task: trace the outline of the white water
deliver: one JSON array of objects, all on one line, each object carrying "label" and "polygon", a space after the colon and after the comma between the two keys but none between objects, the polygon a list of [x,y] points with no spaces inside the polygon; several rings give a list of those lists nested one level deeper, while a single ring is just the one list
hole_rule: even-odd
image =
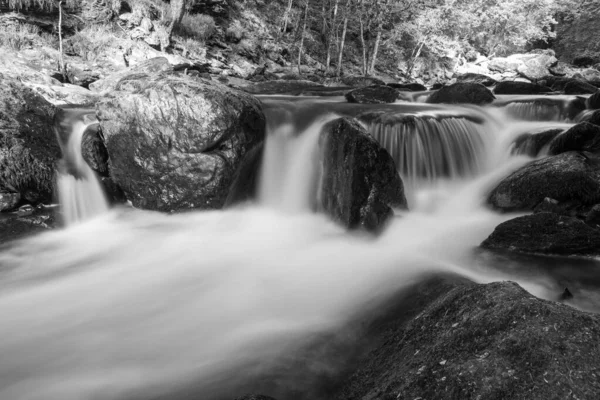
[{"label": "white water", "polygon": [[[116,210],[66,229],[32,238],[0,253],[0,315],[2,338],[0,342],[0,400],[58,400],[154,398],[187,384],[195,385],[195,399],[234,398],[254,374],[271,367],[315,335],[338,330],[362,312],[370,312],[378,303],[432,271],[457,272],[482,283],[504,277],[473,265],[470,253],[499,223],[514,216],[494,214],[482,206],[487,190],[503,177],[529,160],[509,157],[508,147],[499,146],[524,128],[498,130],[490,145],[483,149],[488,166],[471,179],[441,182],[416,190],[412,210],[396,219],[385,233],[375,240],[346,232],[320,215],[310,213],[310,193],[318,162],[315,151],[321,120],[294,139],[290,127],[281,126],[267,142],[263,203],[240,209],[170,215],[134,210]],[[545,295],[543,286],[522,280],[526,288],[536,294]]]},{"label": "white water", "polygon": [[57,173],[57,183],[59,200],[64,221],[66,225],[71,225],[107,212],[109,207],[102,188],[94,172],[83,159],[81,148],[82,139],[88,124],[79,120],[72,123],[72,131],[66,144],[62,146],[64,167]]}]

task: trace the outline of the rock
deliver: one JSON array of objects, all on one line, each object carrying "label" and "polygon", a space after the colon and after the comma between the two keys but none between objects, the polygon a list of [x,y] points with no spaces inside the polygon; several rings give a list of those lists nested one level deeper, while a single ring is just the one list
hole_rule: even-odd
[{"label": "rock", "polygon": [[596,110],[587,118],[586,122],[588,122],[595,125],[600,126],[600,110]]},{"label": "rock", "polygon": [[[131,85],[117,86],[124,89],[97,104],[97,114],[108,151],[111,176],[136,207],[163,211],[180,210],[192,208],[211,209],[223,207],[238,168],[247,152],[264,140],[265,120],[259,101],[251,96],[211,81],[165,75],[136,80],[136,76],[125,78]],[[136,90],[127,91],[130,86]]]},{"label": "rock", "polygon": [[277,400],[272,397],[263,395],[244,395],[246,396],[238,397],[234,400]]},{"label": "rock", "polygon": [[292,81],[288,80],[276,80],[274,81],[267,81],[253,84],[242,88],[245,91],[252,94],[287,94],[296,95],[300,94],[305,90],[324,87],[323,86],[314,82],[306,80],[296,80]]},{"label": "rock", "polygon": [[558,135],[563,132],[563,129],[548,129],[540,132],[528,133],[519,136],[514,142],[514,146],[512,152],[514,154],[527,155],[533,157],[539,156],[543,149]]},{"label": "rock", "polygon": [[527,60],[521,65],[517,69],[518,73],[527,78],[534,81],[541,79],[549,74],[548,68],[549,68],[557,64],[558,60],[553,56],[544,54],[540,54],[533,58]]},{"label": "rock", "polygon": [[386,85],[399,90],[416,91],[427,91],[427,88],[423,85],[419,83],[389,83]]},{"label": "rock", "polygon": [[94,92],[107,92],[115,89],[124,78],[130,79],[133,77],[154,76],[158,74],[173,71],[173,67],[165,57],[156,57],[140,63],[128,68],[115,73],[105,78],[92,83],[89,86],[90,90]]},{"label": "rock", "polygon": [[[537,299],[514,282],[497,282],[484,285],[462,284],[445,291],[426,304],[417,316],[404,321],[402,311],[388,316],[387,329],[371,342],[370,350],[356,361],[356,370],[330,398],[334,400],[387,399],[458,399],[465,400],[488,399],[502,399],[525,400],[575,397],[582,399],[593,399],[600,390],[597,362],[600,352],[596,339],[600,333],[600,321],[597,315],[580,311],[564,304]],[[565,374],[565,364],[574,372]]]},{"label": "rock", "polygon": [[15,212],[5,213],[0,217],[0,244],[4,244],[50,230],[58,226],[57,220],[53,209],[41,207],[34,208],[28,205],[28,208],[21,208]]},{"label": "rock", "polygon": [[588,55],[579,55],[574,58],[572,62],[574,66],[582,68],[586,68],[591,66],[598,62],[598,60],[596,57]]},{"label": "rock", "polygon": [[585,256],[600,255],[600,230],[591,227],[584,222],[576,218],[546,212],[519,217],[500,224],[494,231],[482,244],[482,248],[534,254],[561,255],[578,255]]},{"label": "rock", "polygon": [[93,72],[72,67],[68,70],[68,79],[72,84],[86,88],[89,88],[89,85],[93,83],[99,79],[99,75]]},{"label": "rock", "polygon": [[473,73],[467,73],[456,77],[458,83],[459,82],[478,83],[488,87],[493,86],[497,84],[496,80],[488,76],[483,74]]},{"label": "rock", "polygon": [[586,82],[578,80],[571,80],[565,84],[564,89],[565,94],[592,94],[597,92],[598,88]]},{"label": "rock", "polygon": [[584,204],[596,204],[600,199],[600,158],[590,153],[568,152],[534,161],[522,167],[502,180],[491,193],[488,198],[488,202],[492,207],[503,211],[532,210],[547,197],[561,201],[577,200]]},{"label": "rock", "polygon": [[88,126],[85,132],[83,133],[81,146],[82,156],[89,166],[100,175],[105,177],[109,175],[108,164],[108,153],[99,133],[99,124],[93,124]]},{"label": "rock", "polygon": [[403,184],[392,158],[386,150],[364,130],[360,124],[353,120],[345,118],[340,118],[326,124],[321,132],[320,145],[323,150],[323,176],[321,186],[321,206],[334,220],[351,229],[360,227],[368,231],[376,232],[382,229],[389,218],[393,216],[392,207],[407,209]]},{"label": "rock", "polygon": [[357,76],[342,77],[342,83],[348,86],[355,87],[363,87],[377,85],[385,85],[385,82],[379,79],[371,77]]},{"label": "rock", "polygon": [[570,151],[585,151],[593,153],[598,153],[600,150],[600,126],[595,125],[587,122],[583,122],[573,126],[571,128],[555,137],[550,144],[549,149],[549,155],[555,155]]},{"label": "rock", "polygon": [[573,295],[568,288],[565,288],[565,289],[561,295],[561,300],[569,300],[573,298],[574,297]]},{"label": "rock", "polygon": [[456,83],[442,88],[430,95],[426,103],[444,103],[451,104],[464,103],[480,105],[491,103],[495,98],[491,91],[481,84],[464,82],[466,83]]},{"label": "rock", "polygon": [[590,68],[591,69],[586,69],[582,71],[581,70],[581,74],[585,80],[589,82],[593,82],[600,81],[600,71]]},{"label": "rock", "polygon": [[504,81],[498,83],[494,89],[494,94],[535,94],[548,93],[553,92],[551,88],[537,84],[524,82],[510,81]]},{"label": "rock", "polygon": [[56,108],[39,95],[18,81],[6,78],[0,74],[0,192],[19,193],[22,199],[31,203],[50,202],[53,198],[55,167],[61,153],[52,127]]},{"label": "rock", "polygon": [[557,64],[548,68],[549,72],[553,75],[558,76],[566,76],[568,72],[568,66],[566,63],[562,62],[559,61]]},{"label": "rock", "polygon": [[534,213],[552,213],[564,216],[575,217],[585,217],[589,211],[589,207],[583,206],[580,202],[576,200],[572,200],[566,201],[561,203],[554,199],[546,198],[533,209]]},{"label": "rock", "polygon": [[593,206],[587,214],[585,220],[587,224],[597,228],[600,227],[600,204],[598,204]]},{"label": "rock", "polygon": [[490,60],[488,64],[488,70],[502,73],[511,72],[517,72],[518,68],[523,64],[523,61],[516,59],[507,58],[501,57],[497,57]]},{"label": "rock", "polygon": [[225,203],[225,207],[232,206],[256,198],[259,185],[260,174],[264,151],[264,145],[261,143],[248,151],[244,157],[237,172]]},{"label": "rock", "polygon": [[352,103],[369,104],[374,104],[393,103],[398,99],[399,95],[397,90],[389,86],[369,86],[355,89],[346,94],[345,96],[348,102]]},{"label": "rock", "polygon": [[590,96],[586,101],[586,105],[588,109],[596,109],[594,110],[600,109],[600,91],[599,91]]},{"label": "rock", "polygon": [[21,195],[18,193],[0,192],[0,211],[5,211],[14,209],[19,203],[21,199]]}]

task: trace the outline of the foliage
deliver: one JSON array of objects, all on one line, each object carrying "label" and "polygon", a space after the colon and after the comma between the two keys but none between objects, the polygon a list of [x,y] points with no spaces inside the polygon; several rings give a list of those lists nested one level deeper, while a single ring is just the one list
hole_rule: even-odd
[{"label": "foliage", "polygon": [[32,47],[38,39],[40,31],[36,26],[25,24],[13,24],[9,25],[4,25],[0,26],[0,46],[10,48],[17,51],[25,48]]},{"label": "foliage", "polygon": [[[8,0],[8,5],[10,9],[19,10],[17,11],[24,10],[36,9],[41,10],[46,10],[50,11],[58,8],[58,2],[54,0]],[[63,5],[66,7],[76,7],[80,4],[81,0],[63,0]]]},{"label": "foliage", "polygon": [[115,46],[122,37],[122,33],[114,29],[113,25],[107,24],[89,25],[82,30],[77,32],[66,40],[66,48],[68,53],[76,54],[89,61],[93,61],[106,50]]},{"label": "foliage", "polygon": [[203,43],[212,38],[217,31],[215,20],[211,16],[202,14],[185,14],[180,24],[176,26],[174,33],[185,38],[193,38]]}]

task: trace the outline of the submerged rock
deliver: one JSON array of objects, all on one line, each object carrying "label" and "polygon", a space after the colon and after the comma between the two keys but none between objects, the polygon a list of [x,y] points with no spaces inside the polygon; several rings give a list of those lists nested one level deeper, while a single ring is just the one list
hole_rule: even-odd
[{"label": "submerged rock", "polygon": [[35,92],[16,80],[11,80],[0,75],[0,192],[18,193],[23,200],[33,203],[50,202],[53,196],[55,168],[61,154],[53,127],[53,119],[56,112],[56,108]]},{"label": "submerged rock", "polygon": [[[388,329],[375,340],[371,351],[358,360],[356,370],[340,387],[333,399],[340,400],[387,399],[506,399],[523,400],[577,397],[583,399],[594,398],[600,390],[598,359],[600,352],[596,339],[600,333],[600,320],[597,315],[580,311],[563,304],[537,299],[514,282],[498,282],[484,285],[462,284],[443,292],[426,305],[418,315],[404,323],[401,315],[387,324]],[[570,372],[565,373],[567,364]]]},{"label": "submerged rock", "polygon": [[504,250],[525,253],[555,255],[580,255],[585,256],[600,255],[600,230],[594,228],[579,219],[548,212],[543,212],[516,218],[505,222],[496,227],[494,231],[481,245],[485,249]]},{"label": "submerged rock", "polygon": [[563,132],[563,129],[548,129],[540,132],[528,133],[519,136],[514,142],[514,146],[512,152],[514,154],[527,155],[533,157],[537,157],[548,144],[558,135]]},{"label": "submerged rock", "polygon": [[195,208],[208,209],[221,208],[225,202],[237,170],[247,152],[264,140],[265,119],[258,100],[249,95],[210,81],[163,75],[151,79],[143,78],[137,81],[135,76],[127,78],[128,85],[120,86],[123,90],[97,104],[97,114],[108,151],[111,176],[136,207],[165,211]]},{"label": "submerged rock", "polygon": [[372,86],[360,88],[351,91],[345,95],[347,101],[351,103],[370,104],[376,104],[393,103],[399,98],[399,92],[395,89],[389,86],[382,86]]},{"label": "submerged rock", "polygon": [[392,158],[386,150],[364,130],[360,124],[351,119],[341,118],[328,123],[324,126],[320,139],[323,157],[323,175],[321,185],[320,205],[332,218],[348,228],[363,228],[369,231],[379,231],[393,214],[392,207],[407,208],[403,184]]},{"label": "submerged rock", "polygon": [[571,128],[555,137],[550,144],[549,149],[549,155],[555,155],[570,151],[585,151],[593,153],[598,153],[600,150],[600,126],[595,125],[587,122],[583,122],[573,126]]},{"label": "submerged rock", "polygon": [[547,93],[552,92],[552,89],[546,86],[541,85],[527,82],[513,81],[505,81],[498,83],[494,89],[494,94],[536,94]]},{"label": "submerged rock", "polygon": [[495,98],[491,91],[481,84],[464,82],[466,83],[456,83],[442,88],[430,95],[426,103],[436,103],[459,104],[463,103],[470,104],[483,105],[491,103]]},{"label": "submerged rock", "polygon": [[561,154],[534,161],[522,167],[501,181],[491,193],[488,198],[488,203],[493,207],[502,211],[531,210],[547,197],[561,201],[576,200],[584,204],[596,204],[600,199],[600,158],[591,153],[577,152],[567,152]]}]

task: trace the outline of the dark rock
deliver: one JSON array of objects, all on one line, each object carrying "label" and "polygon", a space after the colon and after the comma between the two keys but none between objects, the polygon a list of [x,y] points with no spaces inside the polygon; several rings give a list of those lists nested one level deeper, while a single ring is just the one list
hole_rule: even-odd
[{"label": "dark rock", "polygon": [[100,177],[100,181],[102,185],[105,194],[110,204],[122,204],[126,202],[127,198],[123,190],[109,177]]},{"label": "dark rock", "polygon": [[96,73],[75,68],[71,67],[68,72],[68,79],[70,83],[76,85],[81,86],[85,88],[89,88],[89,85],[95,82],[99,79],[99,75]]},{"label": "dark rock", "polygon": [[496,209],[505,211],[526,210],[531,210],[547,197],[561,201],[577,200],[584,204],[596,204],[600,199],[600,158],[590,153],[568,152],[534,161],[522,167],[501,181],[491,193],[487,202]]},{"label": "dark rock", "polygon": [[590,96],[586,101],[586,105],[588,109],[600,109],[600,91],[599,91]]},{"label": "dark rock", "polygon": [[288,94],[295,95],[300,94],[305,90],[310,89],[321,88],[323,86],[314,82],[305,80],[297,80],[293,81],[287,80],[277,80],[273,81],[268,81],[256,83],[242,88],[245,91],[252,94]]},{"label": "dark rock", "polygon": [[577,56],[573,59],[572,64],[577,67],[584,68],[589,67],[593,65],[599,61],[595,58],[595,57],[587,55],[581,55]]},{"label": "dark rock", "polygon": [[52,127],[56,108],[35,92],[19,82],[8,79],[0,74],[0,192],[19,193],[22,199],[31,203],[50,202],[53,196],[55,168],[60,156],[60,149],[56,139],[56,135]]},{"label": "dark rock", "polygon": [[89,85],[89,90],[96,92],[101,92],[113,90],[116,88],[123,79],[133,80],[134,77],[139,80],[145,77],[147,78],[162,73],[173,72],[173,67],[165,57],[156,57],[140,63],[121,71],[115,73],[103,79],[97,80]]},{"label": "dark rock", "polygon": [[389,83],[386,85],[399,90],[414,91],[427,91],[427,89],[424,85],[417,83]]},{"label": "dark rock", "polygon": [[600,225],[600,204],[598,204],[593,206],[587,214],[585,220],[586,223],[590,225],[595,227],[599,227]]},{"label": "dark rock", "polygon": [[536,94],[547,93],[552,92],[552,89],[548,87],[532,83],[515,81],[503,81],[498,83],[494,89],[494,94]]},{"label": "dark rock", "polygon": [[352,90],[348,93],[345,96],[348,102],[352,103],[369,104],[374,104],[393,103],[398,99],[399,95],[398,91],[390,86],[370,86]]},{"label": "dark rock", "polygon": [[108,176],[109,172],[108,167],[108,153],[99,133],[100,124],[90,124],[83,134],[81,146],[82,156],[89,166],[101,176]]},{"label": "dark rock", "polygon": [[369,231],[379,231],[393,214],[392,207],[403,208],[407,207],[403,184],[392,158],[386,150],[365,131],[360,124],[351,119],[341,118],[326,124],[321,134],[320,145],[323,150],[323,178],[321,184],[321,207],[335,220],[349,228],[363,228]]},{"label": "dark rock", "polygon": [[272,397],[263,395],[244,395],[246,396],[238,397],[234,400],[277,400]]},{"label": "dark rock", "polygon": [[0,214],[0,244],[4,244],[12,241],[22,239],[40,233],[45,232],[58,226],[54,210],[41,207],[37,208],[29,207],[27,210]]},{"label": "dark rock", "polygon": [[563,129],[550,129],[539,132],[531,133],[527,133],[520,136],[515,140],[512,153],[515,154],[527,155],[533,157],[537,157],[544,148],[559,134],[563,132]]},{"label": "dark rock", "polygon": [[595,125],[600,126],[600,110],[596,110],[598,111],[594,111],[585,121]]},{"label": "dark rock", "polygon": [[546,212],[519,217],[505,222],[496,227],[493,233],[482,243],[482,247],[489,249],[535,254],[560,255],[572,255],[591,256],[600,254],[600,230],[591,227],[579,219]]},{"label": "dark rock", "polygon": [[248,151],[241,163],[236,174],[228,196],[224,205],[227,207],[256,198],[259,182],[260,174],[264,151],[264,145],[261,143]]},{"label": "dark rock", "polygon": [[439,83],[435,83],[431,88],[431,90],[438,90],[446,86],[445,84]]},{"label": "dark rock", "polygon": [[152,79],[142,78],[131,87],[138,87],[134,92],[121,91],[97,104],[97,114],[108,151],[111,176],[136,207],[165,211],[194,208],[211,209],[222,207],[227,197],[237,169],[248,151],[263,141],[265,129],[265,119],[258,100],[248,94],[236,91],[214,82],[182,77],[163,75]]},{"label": "dark rock", "polygon": [[468,74],[461,75],[456,78],[458,82],[478,83],[488,87],[496,85],[498,82],[494,79],[486,75],[474,73],[466,73]]},{"label": "dark rock", "polygon": [[427,100],[427,103],[438,103],[457,104],[464,103],[482,105],[491,103],[495,98],[491,91],[481,84],[473,83],[456,83],[449,86],[444,87],[437,91],[431,94]]},{"label": "dark rock", "polygon": [[385,85],[385,82],[379,79],[371,77],[357,76],[342,77],[342,83],[348,86],[355,87],[363,87],[377,85]]},{"label": "dark rock", "polygon": [[568,288],[565,288],[565,289],[561,295],[561,300],[568,300],[573,298],[574,297],[573,295]]},{"label": "dark rock", "polygon": [[595,125],[587,122],[583,122],[573,126],[571,128],[555,137],[550,144],[549,149],[549,155],[555,155],[570,151],[585,151],[593,153],[598,153],[600,150],[600,126]]},{"label": "dark rock", "polygon": [[5,211],[14,209],[19,203],[21,199],[21,195],[18,193],[0,192],[0,211]]},{"label": "dark rock", "polygon": [[[459,285],[439,295],[414,318],[405,323],[389,323],[388,328],[372,345],[372,349],[357,362],[358,367],[331,399],[337,400],[386,399],[459,399],[464,400],[487,399],[504,399],[523,400],[577,397],[582,399],[595,398],[600,389],[597,362],[600,352],[596,339],[600,333],[600,320],[596,315],[580,311],[563,304],[537,299],[514,282],[498,282],[485,285]],[[565,373],[566,364],[573,373]]]},{"label": "dark rock", "polygon": [[579,96],[572,100],[567,103],[566,111],[566,115],[568,119],[574,120],[580,113],[586,109],[586,102],[585,98],[579,97]]},{"label": "dark rock", "polygon": [[568,70],[567,71],[568,66],[566,63],[562,62],[558,62],[555,66],[552,66],[548,68],[549,72],[553,75],[558,76],[564,76],[567,74]]},{"label": "dark rock", "polygon": [[556,199],[546,198],[533,209],[534,213],[540,213],[547,212],[554,213],[560,215],[572,217],[578,217],[582,216],[585,217],[589,211],[589,206],[583,206],[580,201],[574,200],[570,200],[562,202],[558,202]]},{"label": "dark rock", "polygon": [[571,80],[565,84],[564,89],[565,94],[592,94],[598,91],[597,87],[589,83],[579,80]]}]

